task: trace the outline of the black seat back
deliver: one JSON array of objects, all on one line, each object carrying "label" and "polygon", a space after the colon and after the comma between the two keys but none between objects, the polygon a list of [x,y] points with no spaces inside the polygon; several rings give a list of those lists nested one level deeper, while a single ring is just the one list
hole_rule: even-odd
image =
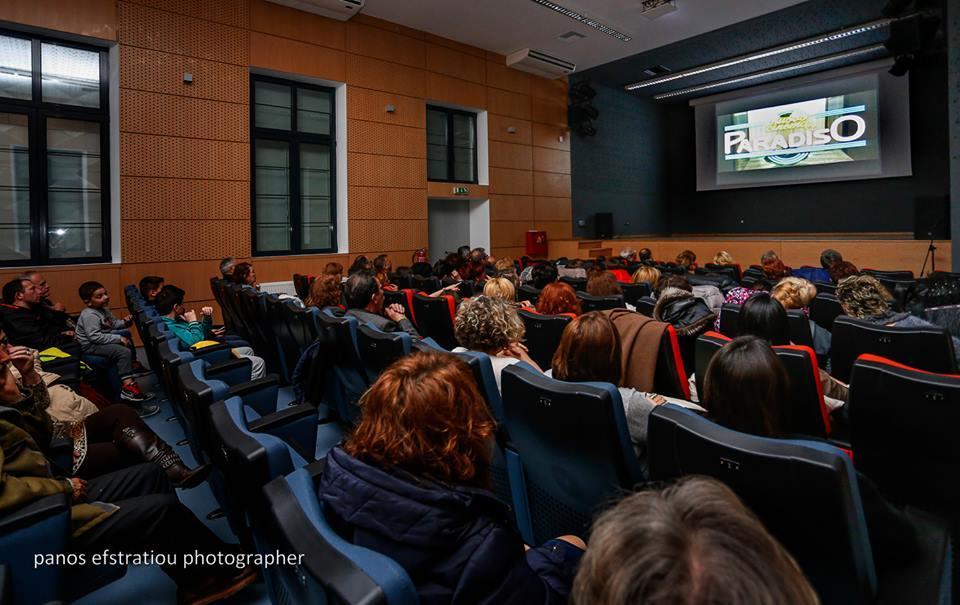
[{"label": "black seat back", "polygon": [[586,291],[587,282],[587,278],[576,278],[564,276],[557,280],[569,285],[574,288],[575,291]]},{"label": "black seat back", "polygon": [[817,281],[813,282],[818,294],[826,294],[835,295],[836,289],[836,285],[831,282],[824,282]]},{"label": "black seat back", "polygon": [[911,328],[879,325],[843,315],[834,321],[831,355],[831,375],[843,382],[848,382],[854,361],[862,354],[868,353],[884,357],[915,368],[938,373],[957,373],[957,368],[952,339],[945,329],[933,326]]},{"label": "black seat back", "polygon": [[604,296],[594,296],[581,292],[577,292],[577,296],[580,300],[583,313],[594,311],[601,311],[619,308],[625,308],[625,303],[624,296],[620,295]]},{"label": "black seat back", "polygon": [[956,437],[960,429],[960,376],[937,374],[922,371],[870,354],[859,357],[853,366],[850,385],[849,408],[850,434],[857,468],[875,481],[886,497],[900,504],[911,504],[956,520],[960,517],[960,486],[955,477],[960,464],[960,440]]},{"label": "black seat back", "polygon": [[456,305],[454,297],[450,295],[442,295],[438,297],[431,297],[421,293],[416,293],[413,298],[413,307],[416,318],[418,330],[421,336],[432,338],[443,347],[449,350],[457,346],[454,330],[454,324],[456,313]]},{"label": "black seat back", "polygon": [[411,275],[411,282],[412,288],[416,291],[426,292],[428,294],[438,291],[441,287],[440,279],[434,276],[426,277],[415,275]]},{"label": "black seat back", "polygon": [[656,407],[650,417],[648,436],[650,471],[654,479],[665,481],[692,474],[710,476],[726,483],[759,518],[770,532],[795,558],[824,603],[872,603],[877,589],[877,579],[854,469],[848,457],[838,449],[818,442],[777,440],[739,433],[720,426],[688,410],[670,404]]},{"label": "black seat back", "polygon": [[810,326],[810,321],[804,312],[798,309],[792,309],[787,311],[790,339],[793,344],[805,346],[812,349],[814,345],[813,338]]},{"label": "black seat back", "polygon": [[523,284],[519,286],[517,297],[519,301],[529,301],[531,305],[536,305],[540,292],[540,290],[529,285]]},{"label": "black seat back", "polygon": [[833,324],[835,318],[844,314],[843,309],[835,295],[818,293],[810,305],[810,317],[819,325],[825,329],[832,332]]},{"label": "black seat back", "polygon": [[519,315],[526,328],[526,338],[525,342],[531,357],[544,370],[551,366],[552,359],[560,342],[564,330],[573,318],[571,314],[555,315],[548,315],[540,314],[528,309],[519,309]]},{"label": "black seat back", "polygon": [[637,300],[635,307],[638,312],[648,317],[653,317],[653,312],[656,304],[656,300],[650,296],[644,296]]},{"label": "black seat back", "polygon": [[371,326],[365,324],[359,326],[357,330],[357,341],[360,357],[367,368],[371,381],[375,380],[378,375],[395,361],[409,354],[411,345],[411,336],[405,332],[387,333],[383,332]]},{"label": "black seat back", "polygon": [[622,289],[625,302],[632,305],[637,306],[640,299],[651,295],[651,289],[649,284],[645,282],[638,282],[634,283],[624,283],[620,284]]},{"label": "black seat back", "polygon": [[730,338],[736,338],[739,334],[739,316],[742,305],[731,303],[724,303],[721,308],[719,326],[720,333]]}]

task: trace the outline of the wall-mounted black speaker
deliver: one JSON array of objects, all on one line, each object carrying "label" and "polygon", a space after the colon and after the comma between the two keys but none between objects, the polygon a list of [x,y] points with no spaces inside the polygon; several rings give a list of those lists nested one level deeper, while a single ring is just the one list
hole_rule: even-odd
[{"label": "wall-mounted black speaker", "polygon": [[594,220],[595,239],[608,239],[613,237],[613,217],[612,213],[606,212],[595,213]]},{"label": "wall-mounted black speaker", "polygon": [[949,196],[921,196],[914,199],[914,237],[918,240],[928,240],[935,239],[944,240],[950,238],[950,226],[949,209],[950,203]]}]

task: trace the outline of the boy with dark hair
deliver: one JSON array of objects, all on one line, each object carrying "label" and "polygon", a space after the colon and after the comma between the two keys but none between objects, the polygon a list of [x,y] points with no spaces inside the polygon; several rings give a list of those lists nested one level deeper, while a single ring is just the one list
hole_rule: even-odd
[{"label": "boy with dark hair", "polygon": [[[110,297],[105,287],[97,281],[83,282],[79,289],[79,296],[86,306],[80,314],[77,324],[76,336],[84,353],[106,357],[117,367],[122,382],[121,397],[125,401],[140,403],[153,399],[153,395],[142,391],[135,378],[134,364],[135,356],[130,338],[115,332],[125,328],[133,322],[130,315],[118,320],[109,310]],[[156,408],[155,413],[160,409]]]},{"label": "boy with dark hair", "polygon": [[[199,320],[195,310],[186,310],[183,305],[185,291],[173,285],[166,285],[160,292],[156,300],[155,308],[170,332],[174,334],[184,345],[191,346],[206,339],[218,339],[224,335],[222,329],[214,329],[212,323],[213,307],[202,307]],[[255,355],[254,350],[248,346],[234,346],[231,350],[235,356],[248,358],[251,362],[251,380],[257,380],[265,375],[265,363],[263,359]]]},{"label": "boy with dark hair", "polygon": [[144,276],[139,283],[139,290],[143,298],[150,303],[154,303],[157,296],[165,285],[165,281],[163,277],[159,276]]}]

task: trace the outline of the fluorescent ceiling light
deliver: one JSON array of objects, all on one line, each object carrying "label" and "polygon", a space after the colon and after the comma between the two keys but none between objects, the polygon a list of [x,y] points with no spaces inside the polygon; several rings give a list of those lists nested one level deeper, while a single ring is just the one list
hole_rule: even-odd
[{"label": "fluorescent ceiling light", "polygon": [[631,91],[717,70],[742,64],[790,52],[887,27],[895,19],[882,19],[865,23],[830,33],[819,35],[796,42],[764,50],[751,54],[743,55],[719,62],[697,67],[658,78],[645,80],[626,85],[624,89]]},{"label": "fluorescent ceiling light", "polygon": [[548,0],[531,0],[534,2],[557,12],[624,42],[630,41],[632,37],[616,30],[604,24],[590,18],[576,11],[566,8]]},{"label": "fluorescent ceiling light", "polygon": [[750,81],[772,75],[790,72],[831,62],[841,59],[859,56],[885,50],[885,45],[878,44],[826,56],[817,59],[795,63],[781,67],[754,73],[739,77],[714,82],[661,94],[653,96],[654,100],[661,100],[708,90],[729,85]]}]

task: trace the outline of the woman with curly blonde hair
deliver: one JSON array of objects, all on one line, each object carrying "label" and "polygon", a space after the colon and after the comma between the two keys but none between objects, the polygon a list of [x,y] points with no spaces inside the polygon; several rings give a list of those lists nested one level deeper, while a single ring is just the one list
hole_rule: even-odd
[{"label": "woman with curly blonde hair", "polygon": [[500,376],[503,368],[523,360],[541,372],[539,365],[529,356],[527,348],[521,342],[525,334],[525,327],[513,305],[502,299],[481,295],[463,301],[457,313],[455,324],[455,336],[460,345],[454,352],[476,351],[485,353],[490,356],[498,388],[500,388]]}]

